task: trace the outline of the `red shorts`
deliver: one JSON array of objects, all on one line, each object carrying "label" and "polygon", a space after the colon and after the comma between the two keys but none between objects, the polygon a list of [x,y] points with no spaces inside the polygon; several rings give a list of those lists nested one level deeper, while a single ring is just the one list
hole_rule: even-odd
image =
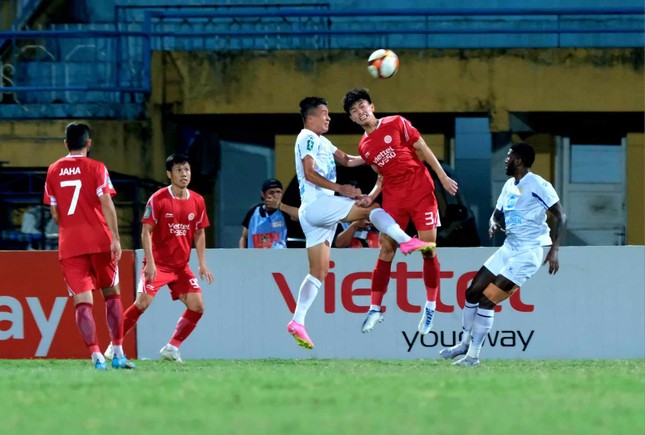
[{"label": "red shorts", "polygon": [[390,214],[404,231],[408,225],[411,219],[417,231],[428,231],[441,226],[434,191],[434,185],[426,169],[422,168],[414,173],[407,177],[404,183],[387,184],[387,180],[384,180],[383,195],[383,209]]},{"label": "red shorts", "polygon": [[404,199],[392,199],[384,194],[383,203],[383,209],[391,215],[404,231],[411,219],[417,231],[428,231],[441,225],[436,202],[433,193],[417,197],[411,195]]},{"label": "red shorts", "polygon": [[89,254],[72,257],[60,260],[60,263],[70,296],[79,294],[97,289],[101,289],[115,286],[119,284],[118,266],[112,261],[110,252],[103,253]]},{"label": "red shorts", "polygon": [[398,207],[393,209],[384,208],[395,220],[404,231],[411,219],[417,231],[429,231],[437,227],[441,226],[438,212],[436,206],[421,207],[414,209],[406,209],[402,207]]},{"label": "red shorts", "polygon": [[144,293],[155,297],[159,289],[165,285],[168,285],[172,299],[177,300],[181,295],[189,293],[201,293],[201,289],[196,278],[190,269],[188,264],[182,269],[170,269],[157,267],[157,274],[153,282],[145,281],[144,269],[142,269],[137,289],[137,293]]}]

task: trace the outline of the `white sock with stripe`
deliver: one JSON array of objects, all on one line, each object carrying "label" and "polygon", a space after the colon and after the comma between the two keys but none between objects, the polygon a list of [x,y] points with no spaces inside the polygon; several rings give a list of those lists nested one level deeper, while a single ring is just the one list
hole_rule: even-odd
[{"label": "white sock with stripe", "polygon": [[462,338],[461,343],[466,345],[470,345],[471,334],[473,325],[473,322],[479,306],[479,303],[472,304],[465,300],[465,304],[462,313]]},{"label": "white sock with stripe", "polygon": [[486,309],[478,308],[477,313],[473,322],[472,333],[472,341],[466,356],[473,358],[478,358],[485,339],[488,333],[491,329],[494,321],[494,309]]}]

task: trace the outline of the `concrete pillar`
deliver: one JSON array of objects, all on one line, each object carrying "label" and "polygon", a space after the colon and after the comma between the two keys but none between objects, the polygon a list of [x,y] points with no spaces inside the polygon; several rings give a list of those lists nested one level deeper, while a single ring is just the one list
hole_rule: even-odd
[{"label": "concrete pillar", "polygon": [[455,167],[460,179],[460,188],[464,194],[476,218],[479,237],[482,245],[486,246],[490,245],[487,234],[488,228],[488,220],[492,212],[491,197],[491,160],[492,150],[491,135],[488,118],[456,118],[455,123]]}]

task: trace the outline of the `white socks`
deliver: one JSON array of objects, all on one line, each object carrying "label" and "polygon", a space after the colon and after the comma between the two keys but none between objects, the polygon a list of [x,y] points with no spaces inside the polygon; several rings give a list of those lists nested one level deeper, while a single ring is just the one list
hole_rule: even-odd
[{"label": "white socks", "polygon": [[295,322],[304,325],[305,323],[305,317],[309,308],[315,299],[319,289],[322,284],[319,280],[312,275],[308,274],[304,279],[299,290],[298,300],[293,319]]},{"label": "white socks", "polygon": [[428,308],[433,311],[437,310],[436,309],[436,301],[426,301],[425,305],[425,309],[429,309]]},{"label": "white socks", "polygon": [[486,309],[478,308],[473,324],[472,331],[472,342],[467,354],[468,357],[474,358],[478,358],[484,341],[488,333],[491,329],[494,321],[494,309]]},{"label": "white socks", "polygon": [[379,305],[375,305],[371,304],[369,310],[376,311],[381,311],[381,306]]},{"label": "white socks", "polygon": [[472,332],[473,322],[478,309],[479,303],[472,304],[465,300],[465,304],[462,313],[462,329],[463,333],[461,343],[466,345],[470,345],[471,334]]},{"label": "white socks", "polygon": [[98,362],[105,362],[105,359],[102,353],[98,352],[93,352],[91,355],[92,362],[95,364]]},{"label": "white socks", "polygon": [[384,233],[391,237],[399,244],[407,242],[411,239],[389,214],[381,208],[376,208],[370,212],[369,219],[379,231]]},{"label": "white socks", "polygon": [[113,357],[120,358],[124,358],[125,356],[123,350],[122,345],[112,345],[113,349]]}]

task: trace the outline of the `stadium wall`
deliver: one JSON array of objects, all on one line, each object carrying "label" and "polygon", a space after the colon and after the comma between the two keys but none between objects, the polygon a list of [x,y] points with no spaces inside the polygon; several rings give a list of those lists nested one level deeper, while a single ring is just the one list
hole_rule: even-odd
[{"label": "stadium wall", "polygon": [[[394,359],[437,358],[439,348],[454,344],[461,329],[461,308],[465,289],[485,260],[494,252],[494,248],[443,248],[439,252],[442,268],[440,302],[433,332],[422,338],[416,331],[425,294],[421,277],[422,256],[396,257],[393,263],[394,273],[384,302],[387,307],[385,322],[369,334],[362,334],[360,328],[369,304],[370,277],[378,251],[367,249],[333,249],[330,272],[307,318],[308,331],[317,348],[310,352],[300,349],[286,331],[286,324],[291,319],[300,283],[308,269],[305,250],[208,250],[208,265],[215,275],[215,283],[211,286],[204,285],[205,314],[194,333],[182,346],[182,355],[188,358],[335,358],[346,359],[361,358]],[[515,295],[501,306],[482,354],[484,358],[515,359],[560,359],[645,358],[645,332],[642,327],[645,316],[645,246],[632,247],[565,247],[560,250],[561,269],[556,276],[549,276],[545,266]],[[179,303],[172,303],[165,289],[159,294],[150,310],[140,319],[137,332],[138,354],[140,358],[158,358],[159,348],[167,342],[184,307]],[[140,269],[141,251],[137,251],[137,269]],[[193,254],[192,268],[197,271],[196,258]]]},{"label": "stadium wall", "polygon": [[303,95],[317,94],[328,97],[332,113],[342,113],[341,100],[346,90],[359,86],[370,87],[381,112],[459,113],[489,113],[493,132],[510,130],[509,112],[618,112],[643,111],[643,62],[641,49],[491,49],[487,50],[397,50],[402,63],[399,73],[391,80],[374,80],[367,73],[365,60],[369,55],[369,50],[244,52],[154,52],[152,72],[153,84],[152,104],[169,108],[173,114],[234,114],[293,113]]},{"label": "stadium wall", "polygon": [[[93,146],[91,150],[91,156],[105,162],[109,170],[139,177],[164,180],[165,171],[159,172],[150,162],[161,160],[162,165],[166,158],[157,156],[151,146],[149,123],[145,121],[101,120],[88,120],[78,119],[91,125]],[[63,143],[65,126],[74,119],[63,120],[0,120],[0,160],[7,161],[6,167],[46,167],[68,153]]]}]

